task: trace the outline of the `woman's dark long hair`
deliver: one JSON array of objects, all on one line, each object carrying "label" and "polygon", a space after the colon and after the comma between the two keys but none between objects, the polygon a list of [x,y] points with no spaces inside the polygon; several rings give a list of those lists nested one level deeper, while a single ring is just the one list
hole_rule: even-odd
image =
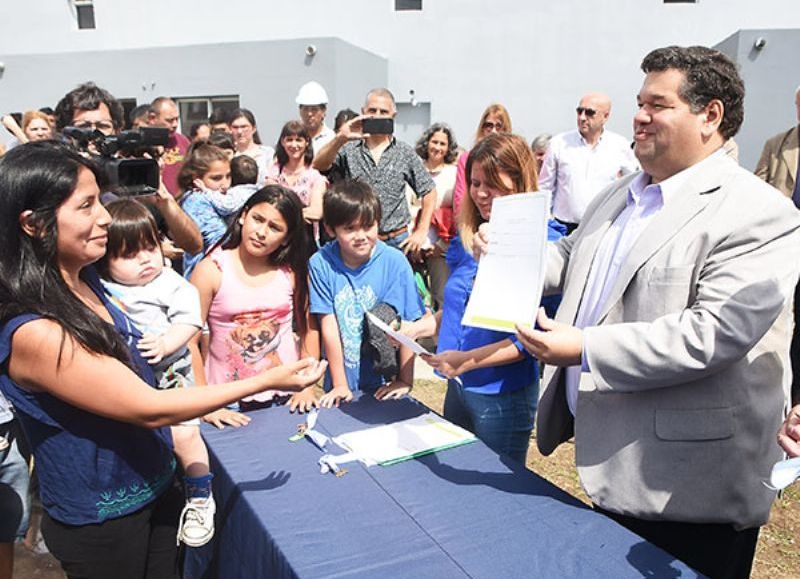
[{"label": "woman's dark long hair", "polygon": [[248,109],[242,108],[238,108],[231,111],[229,125],[230,125],[236,120],[241,117],[245,118],[253,127],[254,130],[253,135],[253,142],[256,144],[261,145],[262,141],[258,133],[257,126],[254,114]]},{"label": "woman's dark long hair", "polygon": [[[19,146],[0,158],[0,284],[0,325],[19,314],[32,313],[57,322],[63,328],[62,351],[67,335],[89,351],[114,357],[129,365],[130,359],[127,347],[118,332],[79,300],[68,287],[59,269],[57,247],[58,236],[56,211],[75,189],[80,169],[85,168],[93,172],[98,182],[102,184],[101,174],[92,162],[68,147],[52,141],[43,141]],[[20,226],[20,215],[26,211],[32,211],[29,222],[38,233],[30,236]]]},{"label": "woman's dark long hair", "polygon": [[269,256],[270,264],[277,266],[290,268],[294,276],[293,306],[297,330],[304,337],[308,329],[307,316],[309,306],[308,263],[312,253],[311,242],[303,216],[303,204],[295,192],[278,185],[268,185],[253,194],[239,211],[225,235],[217,245],[226,250],[238,248],[242,239],[242,227],[239,220],[254,207],[262,203],[268,203],[277,209],[287,224],[286,242]]},{"label": "woman's dark long hair", "polygon": [[275,150],[280,172],[285,167],[289,159],[289,155],[282,143],[283,138],[290,136],[299,137],[305,140],[306,144],[306,148],[303,159],[303,162],[306,167],[310,167],[312,163],[314,155],[311,139],[307,130],[301,122],[297,121],[289,121],[283,127],[276,145]]}]

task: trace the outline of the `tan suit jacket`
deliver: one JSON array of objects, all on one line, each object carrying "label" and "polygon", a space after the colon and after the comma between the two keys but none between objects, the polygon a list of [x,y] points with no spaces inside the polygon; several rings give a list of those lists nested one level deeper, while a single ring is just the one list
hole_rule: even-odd
[{"label": "tan suit jacket", "polygon": [[789,198],[793,195],[798,168],[798,157],[800,150],[800,145],[798,135],[798,127],[796,126],[769,139],[765,144],[755,171],[757,176],[776,188]]},{"label": "tan suit jacket", "polygon": [[[611,511],[643,519],[706,523],[732,523],[741,529],[765,523],[775,494],[762,484],[781,453],[775,439],[788,395],[788,360],[791,300],[800,265],[800,212],[790,210],[790,201],[724,156],[716,155],[682,185],[647,226],[625,260],[597,325],[584,330],[584,350],[591,371],[582,375],[574,420],[567,406],[562,369],[547,366],[537,419],[537,444],[546,456],[575,433],[577,468],[585,490],[595,503]],[[556,320],[573,325],[595,254],[606,231],[625,206],[631,175],[606,189],[590,207],[576,232],[549,247],[546,293],[563,292]]]}]

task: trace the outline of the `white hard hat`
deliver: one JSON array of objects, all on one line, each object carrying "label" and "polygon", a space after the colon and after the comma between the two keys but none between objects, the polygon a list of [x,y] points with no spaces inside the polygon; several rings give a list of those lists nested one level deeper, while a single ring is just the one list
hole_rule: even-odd
[{"label": "white hard hat", "polygon": [[328,105],[328,96],[324,88],[318,83],[314,81],[310,81],[301,87],[295,100],[298,105],[307,105],[311,106],[316,105]]}]

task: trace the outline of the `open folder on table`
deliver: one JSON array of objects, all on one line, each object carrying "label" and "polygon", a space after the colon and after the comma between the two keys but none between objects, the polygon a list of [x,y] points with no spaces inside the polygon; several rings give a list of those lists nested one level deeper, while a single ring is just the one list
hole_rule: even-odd
[{"label": "open folder on table", "polygon": [[377,465],[386,466],[431,453],[474,442],[476,438],[473,434],[453,424],[433,413],[427,413],[420,416],[381,426],[346,433],[332,438],[335,443],[354,455],[367,466]]},{"label": "open folder on table", "polygon": [[506,332],[515,332],[515,324],[533,326],[542,295],[545,273],[550,196],[548,192],[514,194],[494,199],[489,224],[489,245],[487,254],[481,258],[471,294],[461,324]]}]

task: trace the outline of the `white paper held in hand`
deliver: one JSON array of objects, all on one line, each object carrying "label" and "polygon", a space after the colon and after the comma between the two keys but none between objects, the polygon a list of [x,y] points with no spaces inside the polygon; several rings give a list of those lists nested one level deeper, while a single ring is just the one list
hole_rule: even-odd
[{"label": "white paper held in hand", "polygon": [[769,488],[773,490],[782,490],[790,485],[800,478],[800,458],[792,458],[777,462],[773,467],[769,481],[763,483]]},{"label": "white paper held in hand", "polygon": [[516,324],[531,326],[535,323],[536,315],[540,304],[545,276],[550,193],[544,191],[532,193],[521,193],[494,198],[489,225],[489,239],[488,252],[480,260],[474,286],[462,320],[464,325],[505,332],[514,332]]},{"label": "white paper held in hand", "polygon": [[394,330],[388,325],[370,312],[367,312],[366,314],[371,323],[372,323],[396,341],[412,350],[416,354],[431,354],[426,349],[410,338]]}]

